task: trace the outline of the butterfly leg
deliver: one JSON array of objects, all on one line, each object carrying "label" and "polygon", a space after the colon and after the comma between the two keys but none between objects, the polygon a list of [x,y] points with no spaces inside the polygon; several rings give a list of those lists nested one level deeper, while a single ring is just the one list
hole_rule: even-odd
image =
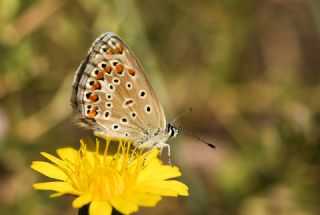
[{"label": "butterfly leg", "polygon": [[127,163],[128,163],[128,166],[129,164],[132,160],[137,150],[140,148],[139,145],[136,145],[132,151],[129,159]]},{"label": "butterfly leg", "polygon": [[161,153],[163,149],[163,148],[167,148],[168,154],[168,163],[172,166],[173,166],[171,162],[171,154],[170,145],[166,143],[162,142],[163,143],[158,143],[157,146],[160,150],[160,155]]},{"label": "butterfly leg", "polygon": [[153,147],[154,148],[158,148],[160,151],[159,155],[160,157],[164,148],[167,148],[168,154],[168,163],[172,166],[173,166],[171,162],[171,154],[170,145],[164,142],[158,142],[160,143],[155,143]]}]

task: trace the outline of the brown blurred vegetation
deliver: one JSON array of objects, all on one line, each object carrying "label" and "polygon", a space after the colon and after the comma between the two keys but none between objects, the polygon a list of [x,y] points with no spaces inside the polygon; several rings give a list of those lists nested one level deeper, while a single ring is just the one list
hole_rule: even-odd
[{"label": "brown blurred vegetation", "polygon": [[164,0],[160,1],[130,0],[99,1],[95,0],[52,1],[48,0],[38,1],[0,0],[0,202],[1,214],[76,214],[70,203],[73,198],[48,199],[49,192],[39,192],[31,188],[32,183],[47,180],[29,168],[32,161],[42,159],[38,153],[44,150],[53,154],[56,148],[69,145],[78,146],[79,138],[93,134],[73,125],[70,118],[71,108],[69,102],[73,75],[93,40],[102,32],[113,31],[120,35],[135,52],[161,98],[169,120],[189,107],[193,107],[193,112],[183,117],[179,123],[185,128],[194,131],[217,146],[216,151],[183,134],[171,144],[174,162],[183,172],[182,180],[190,186],[190,198],[166,198],[155,208],[142,208],[138,214],[239,214],[243,215],[286,214],[300,215],[320,214],[320,138],[319,133],[320,129],[320,4],[318,0],[255,0],[233,1],[222,0],[184,1]]}]

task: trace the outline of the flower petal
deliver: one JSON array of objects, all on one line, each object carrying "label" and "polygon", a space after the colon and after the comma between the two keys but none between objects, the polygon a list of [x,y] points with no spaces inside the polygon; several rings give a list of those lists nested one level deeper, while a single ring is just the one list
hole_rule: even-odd
[{"label": "flower petal", "polygon": [[67,193],[54,193],[49,196],[51,198],[55,198],[60,197],[66,194]]},{"label": "flower petal", "polygon": [[58,182],[49,182],[39,183],[33,184],[33,188],[40,190],[50,190],[55,191],[61,193],[75,194],[76,195],[80,193],[74,189],[69,183],[65,182],[60,182],[56,181]]},{"label": "flower petal", "polygon": [[80,196],[73,201],[72,206],[75,208],[80,208],[85,205],[91,202],[92,200],[92,195],[90,193],[86,193],[86,194]]},{"label": "flower petal", "polygon": [[138,206],[135,204],[129,201],[129,200],[122,196],[121,196],[117,198],[113,198],[110,200],[113,207],[120,212],[124,214],[129,214],[137,211],[138,210]]},{"label": "flower petal", "polygon": [[157,149],[153,149],[155,150],[149,151],[147,152],[142,155],[141,157],[144,161],[144,165],[146,166],[155,165],[160,165],[162,163],[157,157],[157,156],[159,152],[159,150]]},{"label": "flower petal", "polygon": [[156,205],[161,199],[161,196],[159,195],[150,194],[150,193],[135,192],[126,198],[130,201],[136,204],[137,205],[147,207],[152,207]]},{"label": "flower petal", "polygon": [[178,181],[174,180],[171,180],[167,181],[161,181],[149,182],[137,185],[135,189],[141,192],[144,192],[161,195],[166,196],[175,196],[179,195],[188,196],[188,187],[184,184]]},{"label": "flower petal", "polygon": [[103,214],[106,215],[110,215],[112,211],[112,208],[110,204],[106,201],[92,201],[89,208],[89,214],[92,215],[99,215]]},{"label": "flower petal", "polygon": [[32,163],[31,168],[50,178],[51,178],[64,181],[67,179],[67,176],[64,171],[63,171],[55,165],[52,164],[47,162],[40,161],[36,161]]},{"label": "flower petal", "polygon": [[147,168],[141,171],[138,178],[138,183],[143,183],[146,181],[165,180],[171,178],[177,177],[181,175],[181,173],[177,167],[172,167],[167,165],[165,166],[160,166],[157,168]]},{"label": "flower petal", "polygon": [[60,166],[64,166],[64,162],[60,159],[52,155],[45,152],[41,152],[40,154],[55,164],[56,164]]},{"label": "flower petal", "polygon": [[61,148],[57,150],[57,153],[62,160],[71,162],[71,164],[72,162],[73,164],[76,159],[78,154],[78,151],[70,147],[66,147],[68,148]]}]

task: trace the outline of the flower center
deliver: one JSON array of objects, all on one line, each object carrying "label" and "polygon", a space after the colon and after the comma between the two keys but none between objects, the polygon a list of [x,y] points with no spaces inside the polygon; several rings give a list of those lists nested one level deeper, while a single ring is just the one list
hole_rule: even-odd
[{"label": "flower center", "polygon": [[77,188],[80,192],[92,194],[97,200],[108,200],[121,195],[125,192],[127,192],[133,188],[136,182],[136,177],[141,169],[143,157],[138,153],[131,154],[130,149],[130,143],[119,141],[118,149],[116,153],[112,155],[107,154],[110,141],[107,141],[103,155],[99,153],[99,144],[97,141],[96,150],[94,153],[86,150],[85,144],[81,146],[76,164],[74,166],[76,170],[75,174],[70,174],[70,177],[74,184],[78,185]]}]

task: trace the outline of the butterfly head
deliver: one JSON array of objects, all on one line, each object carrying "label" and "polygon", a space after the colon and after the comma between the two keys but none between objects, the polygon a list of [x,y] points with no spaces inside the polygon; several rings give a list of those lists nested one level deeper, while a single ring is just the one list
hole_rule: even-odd
[{"label": "butterfly head", "polygon": [[176,137],[179,133],[179,129],[172,124],[173,123],[168,123],[167,125],[166,132],[169,137],[169,139]]}]

